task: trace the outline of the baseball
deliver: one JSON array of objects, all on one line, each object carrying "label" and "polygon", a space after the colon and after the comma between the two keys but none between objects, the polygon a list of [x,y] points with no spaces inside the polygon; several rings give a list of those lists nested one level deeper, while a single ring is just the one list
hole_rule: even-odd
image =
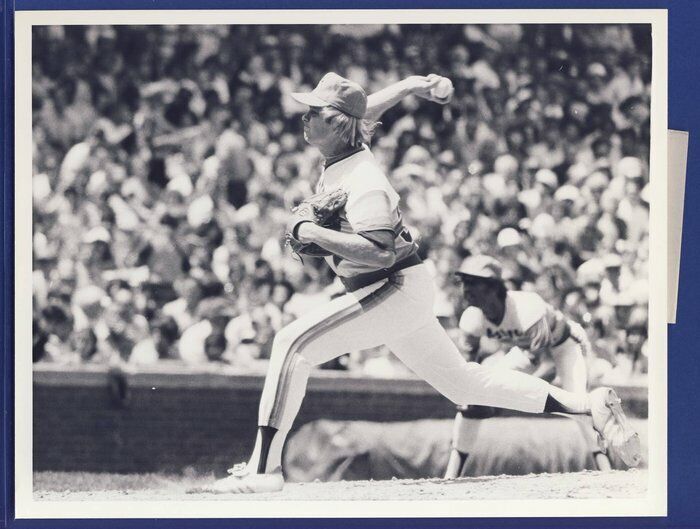
[{"label": "baseball", "polygon": [[443,76],[438,83],[431,89],[431,95],[436,98],[443,99],[449,96],[454,91],[453,85],[450,79]]}]

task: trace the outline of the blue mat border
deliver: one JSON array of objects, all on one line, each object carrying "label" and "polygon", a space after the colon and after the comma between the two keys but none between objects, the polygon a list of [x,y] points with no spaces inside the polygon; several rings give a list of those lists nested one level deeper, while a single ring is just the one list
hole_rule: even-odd
[{"label": "blue mat border", "polygon": [[[19,0],[13,3],[3,2],[2,27],[3,82],[1,86],[3,147],[0,159],[3,175],[1,210],[3,242],[3,257],[0,261],[0,281],[3,309],[2,333],[3,407],[3,448],[0,463],[3,479],[0,483],[1,510],[0,523],[8,527],[53,529],[108,528],[170,528],[174,529],[239,527],[252,528],[285,527],[292,529],[319,529],[334,525],[351,528],[373,529],[478,527],[483,528],[575,528],[594,527],[617,528],[683,528],[700,527],[700,503],[697,499],[697,479],[700,474],[700,458],[695,455],[700,428],[696,412],[700,403],[700,393],[695,389],[700,376],[700,364],[695,349],[700,340],[697,300],[700,296],[700,246],[695,242],[700,236],[700,210],[691,206],[698,203],[700,184],[693,180],[693,171],[700,166],[700,153],[694,131],[700,130],[700,106],[697,102],[700,71],[696,57],[699,52],[700,2],[693,0],[620,0],[616,1],[590,0],[469,1],[363,0],[299,0],[293,3],[280,0],[205,0],[197,2],[181,0]],[[677,324],[669,327],[669,368],[668,517],[644,518],[573,518],[391,519],[359,519],[331,520],[318,519],[172,520],[14,520],[13,515],[13,423],[12,410],[13,380],[13,246],[13,100],[13,26],[15,10],[174,9],[365,9],[432,8],[499,9],[602,8],[669,9],[669,128],[690,131],[685,211]]]}]

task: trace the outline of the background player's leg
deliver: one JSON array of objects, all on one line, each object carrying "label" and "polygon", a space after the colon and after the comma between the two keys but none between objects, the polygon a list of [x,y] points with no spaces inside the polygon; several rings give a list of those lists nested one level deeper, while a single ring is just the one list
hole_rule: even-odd
[{"label": "background player's leg", "polygon": [[565,342],[558,346],[551,349],[551,355],[556,367],[556,372],[562,388],[567,391],[578,393],[586,393],[588,383],[587,368],[586,361],[581,348],[576,342],[569,338]]},{"label": "background player's leg", "polygon": [[444,479],[455,479],[461,476],[468,455],[460,452],[453,448],[451,448],[449,457],[444,476]]},{"label": "background player's leg", "polygon": [[461,476],[468,457],[473,451],[479,432],[481,424],[481,420],[473,421],[466,420],[462,411],[458,411],[453,424],[451,451],[444,477],[449,479],[456,478]]},{"label": "background player's leg", "polygon": [[[562,389],[577,393],[585,393],[588,388],[588,374],[586,362],[581,346],[570,338],[561,345],[551,349],[552,357],[555,363]],[[573,420],[578,420],[585,426],[582,430],[597,468],[604,471],[612,468],[608,456],[601,451],[593,431],[592,419],[587,416],[573,416]]]},{"label": "background player's leg", "polygon": [[595,449],[593,452],[594,459],[597,469],[601,471],[607,471],[612,469],[612,466],[610,460],[606,454],[602,453],[599,449]]},{"label": "background player's leg", "polygon": [[[455,478],[462,476],[468,457],[473,453],[481,427],[481,421],[493,416],[498,411],[496,408],[472,405],[461,407],[456,415],[453,425],[451,448],[451,452],[444,478]],[[489,362],[485,367],[496,369],[515,370],[529,373],[534,367],[529,360],[519,348],[513,348],[504,355],[489,356],[485,362]]]}]

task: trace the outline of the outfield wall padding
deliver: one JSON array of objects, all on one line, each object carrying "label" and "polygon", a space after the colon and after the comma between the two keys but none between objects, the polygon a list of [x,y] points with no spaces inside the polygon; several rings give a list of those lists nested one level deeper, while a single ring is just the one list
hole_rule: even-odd
[{"label": "outfield wall padding", "polygon": [[[159,366],[148,371],[127,372],[96,366],[66,367],[36,364],[33,375],[33,452],[34,470],[113,472],[181,472],[186,469],[221,472],[235,462],[245,460],[254,442],[258,403],[265,375],[223,370],[196,372],[180,366]],[[453,418],[454,406],[424,382],[413,378],[387,379],[360,377],[343,372],[318,371],[311,375],[306,396],[294,429],[316,420],[387,422]],[[618,388],[632,414],[639,417],[647,416],[647,388]]]}]

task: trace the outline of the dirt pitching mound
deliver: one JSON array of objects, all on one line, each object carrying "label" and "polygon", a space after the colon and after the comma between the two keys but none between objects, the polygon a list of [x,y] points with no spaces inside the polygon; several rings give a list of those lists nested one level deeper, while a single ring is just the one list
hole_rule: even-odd
[{"label": "dirt pitching mound", "polygon": [[282,492],[253,495],[215,494],[204,493],[188,494],[186,489],[207,483],[212,477],[187,478],[167,476],[115,476],[100,474],[72,473],[36,473],[34,499],[54,501],[88,500],[92,501],[219,500],[226,501],[249,500],[452,500],[531,499],[610,498],[640,498],[646,494],[648,475],[646,469],[606,472],[590,471],[556,474],[533,474],[522,476],[496,476],[465,478],[448,481],[439,479],[289,483]]}]

